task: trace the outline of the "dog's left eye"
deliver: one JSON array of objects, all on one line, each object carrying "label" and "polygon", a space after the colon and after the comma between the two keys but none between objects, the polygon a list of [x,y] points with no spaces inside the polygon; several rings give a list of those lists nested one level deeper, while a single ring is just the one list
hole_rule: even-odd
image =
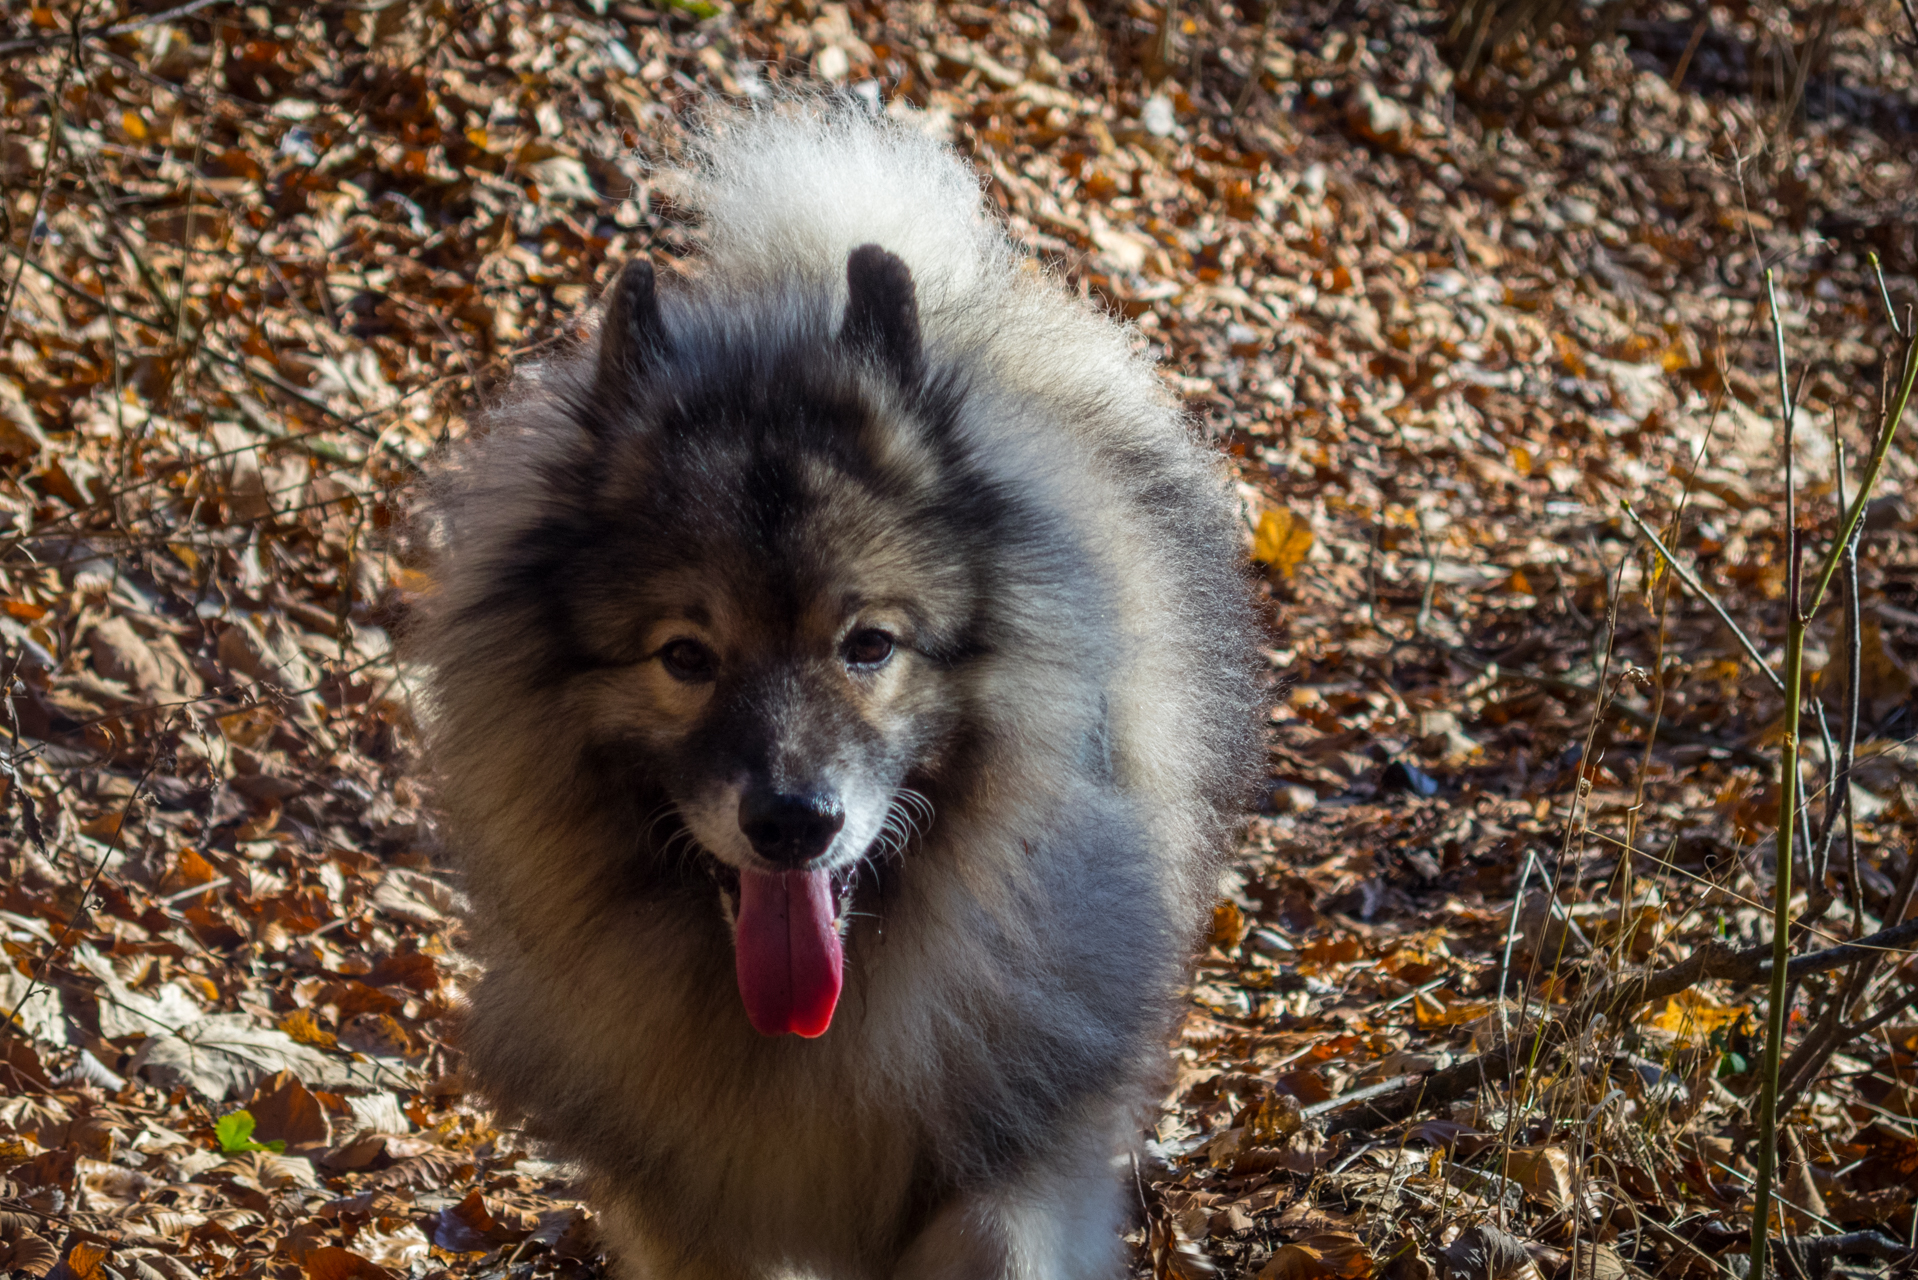
[{"label": "dog's left eye", "polygon": [[843,658],[848,665],[859,667],[875,667],[883,664],[892,656],[895,646],[894,637],[881,630],[868,628],[853,632],[842,645]]}]

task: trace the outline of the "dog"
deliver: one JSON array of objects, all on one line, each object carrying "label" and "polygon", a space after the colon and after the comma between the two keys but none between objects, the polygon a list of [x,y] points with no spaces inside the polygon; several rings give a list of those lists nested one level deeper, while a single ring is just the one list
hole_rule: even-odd
[{"label": "dog", "polygon": [[1110,1277],[1123,1273],[1128,1155],[1163,1077],[1180,990],[1243,811],[1263,774],[1259,631],[1230,482],[1120,325],[1074,296],[1011,243],[965,162],[914,128],[849,107],[804,102],[708,114],[679,173],[680,202],[702,218],[704,249],[669,280],[644,261],[628,262],[604,295],[597,329],[570,354],[523,372],[471,438],[449,449],[432,484],[433,588],[411,640],[422,669],[421,716],[443,838],[470,897],[469,945],[483,968],[464,1016],[462,1048],[487,1096],[580,1169],[624,1277]]}]

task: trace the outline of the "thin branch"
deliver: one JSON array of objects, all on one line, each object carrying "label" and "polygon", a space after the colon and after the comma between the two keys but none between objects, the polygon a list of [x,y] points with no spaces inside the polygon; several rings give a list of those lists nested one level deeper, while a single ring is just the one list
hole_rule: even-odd
[{"label": "thin branch", "polygon": [[[1874,273],[1882,304],[1894,333],[1905,337],[1901,326],[1884,277],[1880,260],[1875,252],[1869,252],[1868,258]],[[1909,17],[1913,15],[1911,0],[1901,0]],[[1918,18],[1913,18],[1915,47],[1918,47]]]},{"label": "thin branch", "polygon": [[1676,576],[1700,599],[1710,607],[1722,623],[1729,629],[1745,651],[1779,692],[1784,692],[1784,682],[1762,655],[1755,643],[1733,618],[1706,585],[1681,563],[1655,532],[1638,514],[1628,499],[1620,499],[1620,505],[1625,515],[1659,553]]},{"label": "thin branch", "polygon": [[1897,391],[1886,415],[1885,424],[1873,449],[1840,533],[1827,556],[1816,587],[1804,610],[1807,616],[1815,614],[1839,566],[1843,547],[1851,541],[1861,524],[1869,498],[1883,472],[1892,441],[1912,397],[1914,381],[1918,381],[1918,335],[1913,335],[1905,348],[1902,373]]}]

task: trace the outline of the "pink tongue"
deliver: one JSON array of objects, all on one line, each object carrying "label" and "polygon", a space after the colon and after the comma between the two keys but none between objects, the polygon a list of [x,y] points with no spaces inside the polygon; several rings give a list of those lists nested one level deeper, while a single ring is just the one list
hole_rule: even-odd
[{"label": "pink tongue", "polygon": [[736,978],[751,1023],[757,1031],[768,1036],[791,1032],[810,1038],[824,1034],[830,1023],[842,984],[842,944],[833,920],[834,908],[829,872],[821,871],[766,874],[741,870],[736,936]]}]

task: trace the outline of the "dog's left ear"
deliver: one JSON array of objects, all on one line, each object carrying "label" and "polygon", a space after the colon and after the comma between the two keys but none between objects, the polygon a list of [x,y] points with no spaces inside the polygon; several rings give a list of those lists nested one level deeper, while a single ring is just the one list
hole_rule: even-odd
[{"label": "dog's left ear", "polygon": [[872,243],[853,249],[847,261],[848,302],[839,338],[847,346],[874,354],[908,383],[916,381],[922,369],[923,355],[914,283],[909,268],[899,257]]}]

